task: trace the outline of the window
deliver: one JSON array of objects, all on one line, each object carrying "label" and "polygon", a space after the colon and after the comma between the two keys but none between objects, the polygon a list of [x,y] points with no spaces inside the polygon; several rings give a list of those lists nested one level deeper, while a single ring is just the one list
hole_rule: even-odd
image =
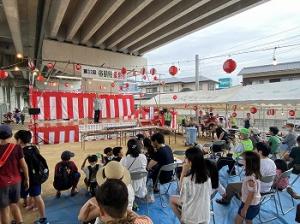
[{"label": "window", "polygon": [[215,83],[208,83],[208,90],[211,90],[209,91],[214,90],[215,90]]},{"label": "window", "polygon": [[153,87],[151,88],[146,88],[146,93],[154,93],[158,92],[158,88],[157,87]]},{"label": "window", "polygon": [[264,84],[264,80],[260,80],[259,79],[258,84]]},{"label": "window", "polygon": [[271,83],[280,82],[282,80],[279,78],[277,79],[270,79],[269,82]]},{"label": "window", "polygon": [[164,92],[174,92],[174,85],[165,85],[163,89]]}]

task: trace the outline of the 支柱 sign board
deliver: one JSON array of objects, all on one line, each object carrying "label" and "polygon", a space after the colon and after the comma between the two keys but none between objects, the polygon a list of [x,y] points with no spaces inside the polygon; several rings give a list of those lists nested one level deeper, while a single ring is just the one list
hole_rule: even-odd
[{"label": "\u652f\u67f1 sign board", "polygon": [[110,69],[98,67],[86,66],[82,66],[81,69],[81,73],[83,78],[99,79],[116,80],[124,80],[126,77],[126,75],[121,74],[121,72],[117,70]]}]

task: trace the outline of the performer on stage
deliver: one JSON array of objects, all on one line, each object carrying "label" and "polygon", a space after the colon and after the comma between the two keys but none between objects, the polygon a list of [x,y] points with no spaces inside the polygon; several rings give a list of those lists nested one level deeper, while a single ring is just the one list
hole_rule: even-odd
[{"label": "performer on stage", "polygon": [[94,100],[94,121],[95,123],[99,123],[100,115],[101,115],[102,105],[100,98],[98,98],[97,94]]}]

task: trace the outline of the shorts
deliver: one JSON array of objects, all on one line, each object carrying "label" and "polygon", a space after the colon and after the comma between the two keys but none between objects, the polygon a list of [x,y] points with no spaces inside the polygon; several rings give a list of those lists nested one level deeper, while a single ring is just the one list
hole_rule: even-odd
[{"label": "shorts", "polygon": [[19,184],[12,185],[2,188],[0,188],[0,208],[4,208],[8,206],[13,203],[17,203],[19,201],[20,197],[20,193],[21,183],[17,183]]},{"label": "shorts", "polygon": [[25,199],[25,197],[26,199],[28,195],[31,197],[36,197],[40,195],[41,193],[41,185],[39,184],[35,184],[37,185],[30,185],[29,189],[27,191],[25,190],[23,184],[21,187],[21,198]]},{"label": "shorts", "polygon": [[[260,209],[260,205],[259,204],[257,205],[250,205],[247,211],[246,217],[243,217],[247,220],[253,220],[259,213]],[[243,209],[244,205],[243,201],[238,211],[238,213],[241,217],[241,210]]]}]

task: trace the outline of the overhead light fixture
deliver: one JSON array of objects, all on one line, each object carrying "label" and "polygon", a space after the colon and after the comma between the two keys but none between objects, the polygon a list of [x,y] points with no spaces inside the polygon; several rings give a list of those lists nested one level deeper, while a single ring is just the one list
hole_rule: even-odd
[{"label": "overhead light fixture", "polygon": [[88,81],[88,84],[92,84],[92,82],[90,81]]},{"label": "overhead light fixture", "polygon": [[15,66],[14,69],[14,71],[20,71],[20,68],[17,66]]},{"label": "overhead light fixture", "polygon": [[76,80],[80,80],[83,78],[79,77],[65,76],[55,76],[55,78],[64,79],[69,79]]},{"label": "overhead light fixture", "polygon": [[49,82],[44,82],[44,85],[47,85],[48,83]]},{"label": "overhead light fixture", "polygon": [[22,59],[23,57],[24,56],[20,53],[17,53],[16,57],[19,59]]}]

